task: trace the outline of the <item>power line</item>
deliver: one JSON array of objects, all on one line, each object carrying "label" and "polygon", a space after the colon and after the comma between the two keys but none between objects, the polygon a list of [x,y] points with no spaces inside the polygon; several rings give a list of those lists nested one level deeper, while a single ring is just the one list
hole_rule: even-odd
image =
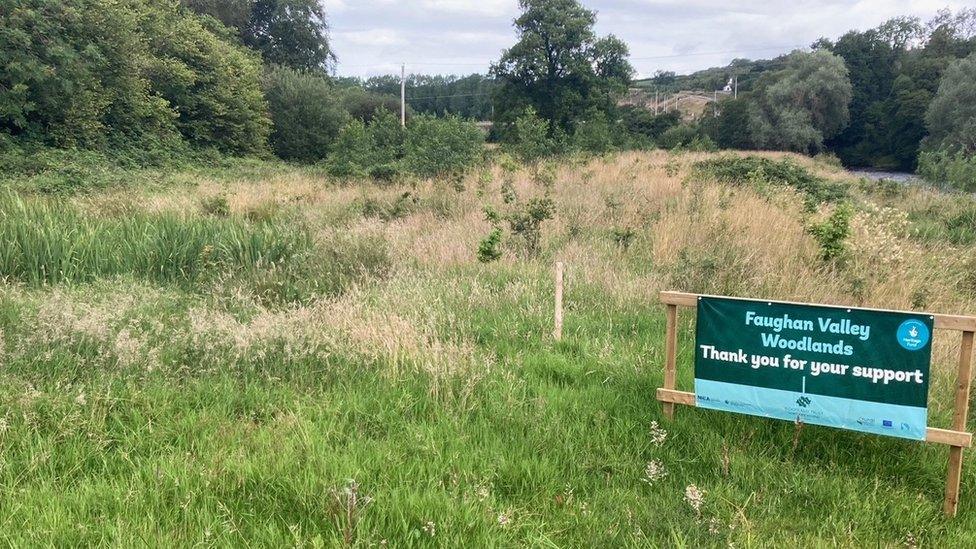
[{"label": "power line", "polygon": [[473,93],[469,94],[461,94],[449,95],[433,96],[411,97],[406,98],[409,100],[417,100],[440,99],[445,98],[468,97],[485,96],[492,95],[489,93]]}]

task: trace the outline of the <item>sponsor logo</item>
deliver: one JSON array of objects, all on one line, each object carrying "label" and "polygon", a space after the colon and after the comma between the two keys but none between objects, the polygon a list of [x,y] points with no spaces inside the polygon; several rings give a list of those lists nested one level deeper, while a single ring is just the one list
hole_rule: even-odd
[{"label": "sponsor logo", "polygon": [[916,319],[910,319],[903,322],[897,330],[896,335],[898,343],[907,350],[914,351],[924,348],[929,341],[930,335],[928,327],[922,322]]},{"label": "sponsor logo", "polygon": [[870,418],[861,417],[857,419],[857,423],[860,425],[867,426],[872,426],[875,424],[875,420],[872,418]]},{"label": "sponsor logo", "polygon": [[882,426],[885,428],[893,428],[893,421],[891,420],[882,420]]},{"label": "sponsor logo", "polygon": [[796,402],[800,407],[804,408],[808,407],[811,403],[812,401],[808,397],[804,395],[797,399]]}]

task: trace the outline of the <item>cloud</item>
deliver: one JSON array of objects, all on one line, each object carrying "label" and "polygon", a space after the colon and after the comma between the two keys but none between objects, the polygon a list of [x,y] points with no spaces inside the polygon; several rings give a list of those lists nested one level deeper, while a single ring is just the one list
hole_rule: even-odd
[{"label": "cloud", "polygon": [[[688,72],[709,66],[724,65],[736,57],[771,57],[811,43],[822,36],[834,39],[850,29],[867,30],[896,15],[914,15],[927,19],[946,6],[956,10],[970,5],[971,0],[739,0],[583,0],[584,5],[598,12],[597,33],[613,33],[628,43],[637,73],[648,76],[658,69]],[[416,71],[443,72],[484,72],[515,39],[511,21],[518,15],[518,0],[323,0],[334,30],[333,42],[340,60],[339,74],[367,75],[387,71],[391,59],[413,61]]]}]

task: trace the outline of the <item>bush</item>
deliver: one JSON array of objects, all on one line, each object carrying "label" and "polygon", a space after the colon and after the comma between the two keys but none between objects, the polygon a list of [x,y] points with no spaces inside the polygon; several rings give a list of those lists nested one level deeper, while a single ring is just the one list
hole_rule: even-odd
[{"label": "bush", "polygon": [[325,158],[336,140],[341,130],[349,120],[349,116],[343,108],[337,92],[324,76],[302,72],[282,67],[276,67],[267,71],[263,79],[263,85],[270,110],[273,127],[270,138],[271,149],[280,158],[291,160],[313,161]]},{"label": "bush", "polygon": [[953,153],[947,149],[943,149],[935,151],[925,151],[919,154],[918,173],[929,182],[943,186],[947,185],[966,192],[976,192],[976,154],[967,154],[961,151]]},{"label": "bush", "polygon": [[776,160],[754,156],[720,156],[720,157],[697,162],[694,168],[699,175],[713,178],[726,183],[737,185],[748,183],[761,185],[778,185],[791,187],[805,194],[809,205],[841,201],[848,196],[848,188],[840,183],[835,183],[819,177],[790,159]]},{"label": "bush", "polygon": [[59,147],[106,148],[123,145],[134,149],[168,147],[182,138],[198,147],[212,147],[228,153],[247,154],[264,151],[270,126],[259,84],[260,61],[228,37],[226,28],[183,11],[176,2],[89,0],[16,0],[0,12],[0,133]]},{"label": "bush", "polygon": [[659,148],[670,150],[680,148],[688,145],[700,135],[698,129],[694,126],[687,124],[683,124],[669,128],[658,137],[656,143]]},{"label": "bush", "polygon": [[502,256],[502,252],[500,246],[502,239],[502,231],[499,227],[494,227],[487,237],[480,241],[478,248],[477,255],[479,262],[488,263],[497,260]]},{"label": "bush", "polygon": [[335,177],[363,177],[371,165],[375,146],[375,142],[372,135],[368,132],[366,125],[358,119],[354,119],[341,130],[332,148],[326,170]]},{"label": "bush", "polygon": [[[371,122],[376,115],[384,111],[397,114],[398,119],[401,107],[400,98],[392,95],[385,95],[367,91],[357,86],[342,89],[342,104],[351,116],[365,123]],[[407,118],[411,118],[412,112],[408,105]]]},{"label": "bush", "polygon": [[415,117],[407,129],[404,150],[404,161],[408,170],[421,177],[433,177],[450,173],[464,172],[483,157],[484,134],[477,126],[456,116],[450,116],[443,118],[436,118],[424,115]]},{"label": "bush", "polygon": [[642,136],[651,141],[655,141],[666,131],[681,124],[681,115],[677,110],[655,115],[654,113],[642,107],[629,106],[621,109],[624,123],[628,132],[634,135]]},{"label": "bush", "polygon": [[825,220],[810,227],[809,231],[819,243],[821,250],[821,258],[825,261],[831,261],[842,259],[847,252],[846,241],[851,234],[850,223],[853,213],[850,205],[842,204]]},{"label": "bush", "polygon": [[512,233],[520,237],[524,242],[527,255],[532,256],[537,255],[540,248],[541,234],[541,224],[545,221],[553,218],[555,211],[555,203],[548,197],[531,199],[524,207],[513,212],[507,217]]},{"label": "bush", "polygon": [[546,157],[554,154],[557,148],[555,141],[549,135],[550,126],[548,122],[537,116],[536,111],[529,106],[523,114],[516,119],[510,131],[506,133],[503,145],[504,150],[527,164],[533,164]]}]

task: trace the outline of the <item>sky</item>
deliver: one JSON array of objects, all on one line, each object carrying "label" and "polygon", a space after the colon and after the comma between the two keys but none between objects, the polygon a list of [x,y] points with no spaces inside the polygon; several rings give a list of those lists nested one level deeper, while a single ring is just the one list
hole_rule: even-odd
[{"label": "sky", "polygon": [[[682,74],[709,67],[726,65],[734,58],[767,58],[809,45],[822,35],[833,39],[852,29],[866,30],[896,15],[914,15],[927,19],[944,7],[957,10],[970,5],[969,0],[650,0],[582,0],[586,8],[597,11],[597,34],[615,34],[630,46],[631,62],[640,77],[652,75],[656,70],[670,70]],[[512,23],[519,13],[517,0],[322,0],[330,22],[332,43],[339,61],[337,73],[342,76],[368,76],[400,72],[400,63],[407,63],[407,73],[442,74],[484,73],[516,39]]]}]

